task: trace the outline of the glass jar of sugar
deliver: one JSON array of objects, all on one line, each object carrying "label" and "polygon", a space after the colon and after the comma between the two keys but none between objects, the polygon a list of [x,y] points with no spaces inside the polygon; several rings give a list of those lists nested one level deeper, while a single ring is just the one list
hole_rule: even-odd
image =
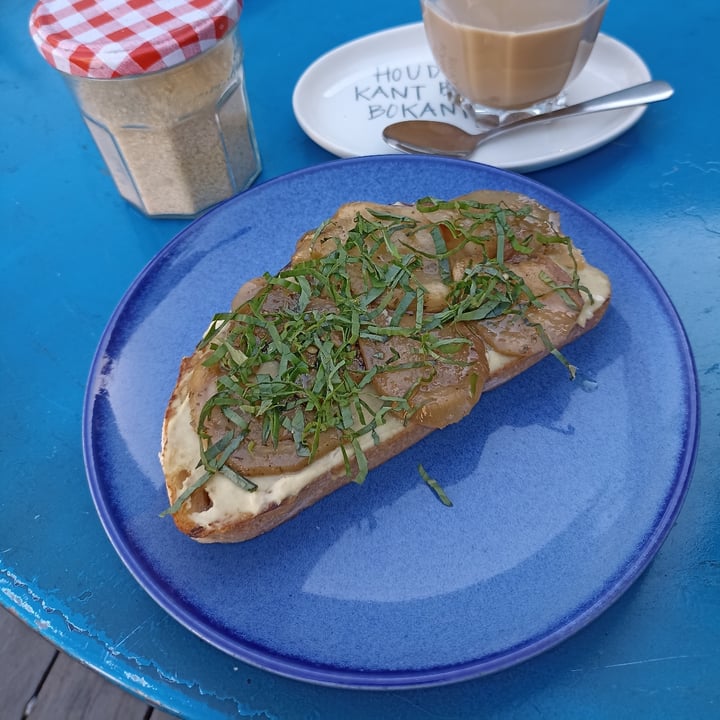
[{"label": "glass jar of sugar", "polygon": [[242,50],[238,26],[243,0],[39,0],[30,16],[30,32],[42,56],[65,77],[75,95],[85,121],[121,195],[151,217],[190,217],[250,186],[260,173],[260,160],[250,115],[244,80]]}]

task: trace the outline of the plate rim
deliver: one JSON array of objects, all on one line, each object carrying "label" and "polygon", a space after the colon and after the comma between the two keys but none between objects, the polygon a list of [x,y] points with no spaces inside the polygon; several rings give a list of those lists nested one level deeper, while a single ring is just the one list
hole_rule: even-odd
[{"label": "plate rim", "polygon": [[[325,65],[335,59],[353,51],[365,44],[383,39],[392,40],[398,36],[413,35],[422,31],[422,22],[412,22],[369,33],[336,46],[318,56],[300,75],[293,89],[291,104],[296,121],[301,129],[311,140],[324,149],[340,158],[362,157],[364,152],[353,150],[343,143],[323,135],[309,120],[303,108],[303,94],[307,92],[306,88]],[[569,150],[534,156],[532,160],[516,160],[490,165],[501,169],[523,173],[533,172],[577,159],[611,142],[634,126],[647,111],[646,105],[612,111],[618,119],[617,124],[609,131],[604,132],[584,143]],[[652,76],[646,63],[632,48],[613,36],[600,32],[598,40],[631,58],[642,78],[638,82],[651,80]],[[488,164],[482,155],[484,149],[480,148],[468,159],[479,164]],[[399,151],[388,148],[385,154],[396,155]]]},{"label": "plate rim", "polygon": [[[282,676],[319,685],[352,689],[377,690],[397,690],[439,686],[479,677],[509,668],[547,651],[572,636],[602,614],[631,587],[656,555],[671,529],[681,509],[690,484],[697,455],[699,431],[699,387],[694,356],[684,325],[668,293],[639,253],[601,219],[563,194],[535,180],[501,169],[464,160],[403,155],[380,155],[340,159],[300,169],[278,176],[218,205],[180,231],[146,263],[117,303],[104,329],[91,362],[83,401],[82,428],[83,457],[91,496],[104,530],[123,563],[143,589],[166,612],[193,634],[234,658]],[[118,527],[103,499],[103,491],[95,463],[92,424],[94,404],[102,385],[103,359],[119,320],[138,289],[157,264],[178,245],[189,239],[197,225],[205,222],[210,214],[221,213],[229,203],[241,202],[269,185],[283,184],[297,177],[333,172],[338,166],[371,165],[377,163],[438,163],[471,166],[475,171],[518,178],[522,186],[539,189],[544,195],[557,198],[602,227],[635,264],[662,305],[663,313],[673,330],[672,339],[683,361],[684,381],[687,385],[687,433],[676,475],[665,506],[659,513],[642,548],[601,594],[570,620],[538,639],[526,638],[524,643],[496,656],[416,671],[394,670],[364,671],[310,663],[267,648],[252,649],[252,643],[232,641],[192,613],[179,606],[161,587],[161,581],[150,573],[143,558],[129,556]]]}]

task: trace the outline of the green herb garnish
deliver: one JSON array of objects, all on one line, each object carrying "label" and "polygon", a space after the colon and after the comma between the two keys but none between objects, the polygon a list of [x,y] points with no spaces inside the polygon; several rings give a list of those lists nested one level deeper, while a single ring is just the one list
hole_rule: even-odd
[{"label": "green herb garnish", "polygon": [[442,503],[448,507],[452,507],[453,504],[439,483],[427,473],[421,463],[418,467],[418,472],[423,480],[431,489]]},{"label": "green herb garnish", "polygon": [[[332,222],[324,223],[310,239],[319,254],[272,275],[264,275],[265,287],[235,312],[217,314],[197,349],[204,354],[203,365],[215,380],[215,391],[201,409],[197,426],[203,475],[180,495],[166,513],[173,513],[218,471],[249,492],[257,488],[242,470],[261,446],[276,448],[290,442],[298,459],[310,464],[324,446],[341,447],[347,473],[361,483],[369,471],[362,438],[378,443],[377,431],[392,413],[408,422],[420,408],[414,400],[420,386],[431,381],[439,363],[463,363],[461,350],[471,342],[460,331],[439,333],[444,329],[512,314],[524,318],[529,308],[543,307],[509,260],[514,253],[524,257],[552,243],[564,243],[573,255],[571,242],[562,236],[529,232],[523,221],[532,213],[531,205],[515,209],[499,204],[425,198],[415,203],[421,217],[371,209],[355,217],[353,226],[341,235],[334,235]],[[417,379],[398,396],[370,392],[370,385],[379,374],[418,370]],[[443,309],[428,312],[428,290],[418,279],[418,271],[427,266],[437,268],[437,277],[447,291]],[[570,306],[577,306],[570,293],[581,292],[576,265],[571,282],[562,286],[544,277],[543,281]],[[393,345],[393,337],[412,341],[418,349],[411,359],[403,359]],[[574,371],[539,324],[529,322],[552,354]],[[373,341],[381,348],[368,366],[358,345]],[[419,466],[421,476],[445,504],[452,505],[440,486]],[[459,252],[471,259],[463,267],[460,277],[453,277],[453,259]],[[418,233],[429,233],[432,249],[421,250],[412,240]],[[473,396],[481,380],[474,372],[469,378]],[[426,215],[447,210],[440,219]]]}]

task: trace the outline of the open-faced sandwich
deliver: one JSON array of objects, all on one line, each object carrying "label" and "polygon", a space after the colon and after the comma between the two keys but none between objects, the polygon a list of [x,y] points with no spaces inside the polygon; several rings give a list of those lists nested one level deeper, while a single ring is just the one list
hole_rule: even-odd
[{"label": "open-faced sandwich", "polygon": [[423,198],[412,206],[354,202],[340,208],[334,217],[300,238],[290,263],[280,272],[251,280],[241,287],[229,310],[215,315],[193,354],[181,361],[179,376],[165,414],[160,455],[170,501],[168,511],[181,531],[200,542],[238,542],[268,531],[350,481],[362,481],[370,469],[415,444],[421,437],[466,417],[484,391],[496,387],[551,353],[575,373],[559,349],[597,325],[608,305],[611,289],[606,274],[587,263],[579,249],[561,232],[559,215],[527,197],[499,191],[480,191],[450,201]]}]

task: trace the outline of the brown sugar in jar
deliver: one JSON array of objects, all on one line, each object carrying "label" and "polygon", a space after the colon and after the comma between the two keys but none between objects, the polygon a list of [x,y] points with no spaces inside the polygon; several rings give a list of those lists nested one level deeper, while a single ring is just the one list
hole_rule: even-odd
[{"label": "brown sugar in jar", "polygon": [[44,57],[63,74],[72,89],[86,123],[121,195],[149,216],[193,217],[212,205],[247,188],[259,175],[260,163],[245,90],[238,22],[242,0],[128,0],[120,3],[103,0],[40,0],[32,12],[30,24],[32,36]]}]

